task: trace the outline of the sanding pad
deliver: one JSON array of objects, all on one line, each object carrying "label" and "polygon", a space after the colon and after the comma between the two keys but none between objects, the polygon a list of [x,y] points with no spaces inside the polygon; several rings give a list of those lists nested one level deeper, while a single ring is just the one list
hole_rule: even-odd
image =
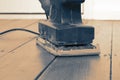
[{"label": "sanding pad", "polygon": [[88,44],[90,45],[76,46],[58,46],[54,45],[46,40],[43,39],[39,37],[36,39],[37,46],[38,45],[42,47],[46,50],[51,54],[57,56],[84,56],[95,55],[99,55],[100,53],[100,49],[98,44],[96,45]]}]

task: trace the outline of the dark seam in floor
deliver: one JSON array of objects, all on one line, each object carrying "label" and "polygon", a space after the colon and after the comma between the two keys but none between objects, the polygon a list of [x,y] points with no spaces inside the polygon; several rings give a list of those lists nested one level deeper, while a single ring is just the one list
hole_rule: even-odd
[{"label": "dark seam in floor", "polygon": [[34,24],[39,22],[39,20],[36,21],[23,27],[24,28],[26,28]]},{"label": "dark seam in floor", "polygon": [[24,45],[35,39],[37,37],[34,37],[29,40],[25,42],[13,49],[8,52],[9,53],[14,51]]},{"label": "dark seam in floor", "polygon": [[111,47],[110,60],[110,80],[112,80],[112,57],[113,45],[113,23],[112,21],[112,25],[111,38]]},{"label": "dark seam in floor", "polygon": [[38,80],[40,77],[49,67],[54,61],[57,57],[56,55],[55,57],[44,69],[36,76],[34,80]]},{"label": "dark seam in floor", "polygon": [[0,59],[7,55],[8,54],[12,52],[26,44],[35,39],[37,37],[33,37],[33,38],[25,42],[13,49],[8,52],[2,56],[1,55]]}]

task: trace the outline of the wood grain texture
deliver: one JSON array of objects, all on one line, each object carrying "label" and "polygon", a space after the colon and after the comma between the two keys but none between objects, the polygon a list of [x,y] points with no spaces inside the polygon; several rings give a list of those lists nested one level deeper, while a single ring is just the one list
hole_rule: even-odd
[{"label": "wood grain texture", "polygon": [[[21,31],[14,31],[16,32],[11,32],[0,36],[0,57],[4,56],[5,55],[11,51],[21,46],[27,42],[35,37],[37,35],[30,34],[32,33],[28,33]],[[26,26],[26,29],[32,30],[37,32],[38,24],[37,22],[36,21],[32,20],[34,21],[28,20],[27,21],[25,20],[20,21],[22,20],[18,21],[15,21],[13,25],[13,23],[9,25],[12,25],[10,26],[9,26],[0,27],[3,32],[2,28],[3,30],[4,28],[5,27],[5,29],[10,29],[12,27],[16,28],[15,24],[16,25],[19,25],[20,23],[22,29],[24,27],[25,28]],[[31,24],[34,22],[35,22],[37,23]],[[26,23],[26,24],[23,23],[27,22]]]},{"label": "wood grain texture", "polygon": [[120,21],[114,21],[113,24],[113,39],[112,52],[112,80],[120,80]]},{"label": "wood grain texture", "polygon": [[36,45],[36,41],[35,39],[29,42],[25,45],[24,45],[17,49],[13,51],[9,54],[0,59],[0,80],[34,80],[39,73],[43,71],[42,70],[51,62],[51,60],[55,59],[53,58],[55,57],[49,54],[40,47],[37,47]]},{"label": "wood grain texture", "polygon": [[111,22],[107,21],[95,21],[89,22],[88,20],[87,24],[90,25],[90,24],[94,26],[95,26],[96,32],[95,30],[96,35],[95,33],[95,38],[94,43],[99,43],[101,50],[101,55],[99,57],[97,56],[78,57],[57,57],[56,59],[43,74],[39,79],[40,80],[110,80],[110,56],[109,56],[111,52],[111,36],[112,26]]},{"label": "wood grain texture", "polygon": [[[35,35],[29,33],[23,32],[17,31],[19,32],[11,32],[11,33],[0,36],[0,80],[32,80],[36,78],[37,77],[39,77],[39,80],[110,80],[110,76],[112,76],[112,80],[118,80],[120,79],[119,74],[119,69],[120,65],[119,54],[119,43],[120,37],[119,39],[120,33],[119,35],[120,27],[119,29],[120,21],[106,21],[88,20],[84,20],[83,23],[89,25],[91,25],[95,27],[95,37],[94,44],[99,43],[100,48],[101,52],[100,56],[88,56],[68,57],[58,57],[56,58],[50,54],[40,47],[36,47]],[[29,29],[38,32],[37,26],[39,25],[36,23],[40,21],[38,20],[16,20],[9,23],[9,20],[0,20],[0,26],[0,31],[2,31],[8,29],[15,28],[15,26],[19,26],[19,25],[23,28]],[[46,67],[53,59],[54,61],[48,67],[44,72],[44,70]],[[112,26],[113,28],[113,39],[112,36]],[[112,54],[112,59],[111,56],[111,52]],[[8,23],[7,25],[4,23]],[[112,68],[111,66],[112,63]]]},{"label": "wood grain texture", "polygon": [[45,72],[39,79],[40,80],[109,80],[109,59],[108,57],[104,58],[105,57],[101,58],[96,56],[89,56],[87,57],[58,57],[49,67]]},{"label": "wood grain texture", "polygon": [[[41,74],[44,69],[53,59],[54,61],[54,56],[49,54],[40,47],[36,46],[36,43],[35,36],[37,36],[29,33],[19,31],[17,32],[13,32],[0,36],[0,68],[0,80],[34,80],[37,76]],[[28,20],[17,20],[19,21],[14,21],[14,23],[9,24],[12,26],[5,26],[5,29],[9,29],[12,28],[16,28],[15,25],[21,25],[21,28],[25,28],[33,31],[38,32],[38,24],[39,20],[34,21]],[[2,29],[4,29],[3,27],[0,27]],[[34,22],[36,23],[33,23]]]},{"label": "wood grain texture", "polygon": [[[38,20],[14,20],[14,21],[10,23],[6,23],[5,25],[1,25],[0,28],[0,32],[10,29],[15,28],[23,28],[31,25],[38,22]],[[1,22],[1,24],[2,24],[2,23]]]},{"label": "wood grain texture", "polygon": [[15,21],[13,20],[4,20],[0,19],[0,26],[1,26],[12,23],[13,22]]},{"label": "wood grain texture", "polygon": [[100,47],[101,51],[101,54],[99,55],[109,56],[111,53],[111,45],[112,31],[112,21],[106,21],[92,20],[84,20],[83,23],[87,25],[92,25],[95,29],[95,38],[93,42],[95,44],[97,44],[98,43]]}]

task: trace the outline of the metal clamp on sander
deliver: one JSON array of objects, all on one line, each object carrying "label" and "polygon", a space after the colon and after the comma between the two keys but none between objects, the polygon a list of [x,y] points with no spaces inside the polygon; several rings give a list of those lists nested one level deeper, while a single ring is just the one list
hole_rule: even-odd
[{"label": "metal clamp on sander", "polygon": [[99,49],[99,45],[93,45],[92,43],[94,39],[94,27],[82,24],[81,9],[81,3],[85,2],[83,1],[85,0],[40,0],[42,7],[45,11],[46,15],[48,19],[47,21],[41,21],[39,24],[39,30],[40,34],[38,38],[37,39],[37,43],[38,45],[43,47],[46,50],[52,54],[58,56],[71,56],[88,55],[99,55],[100,51]]}]

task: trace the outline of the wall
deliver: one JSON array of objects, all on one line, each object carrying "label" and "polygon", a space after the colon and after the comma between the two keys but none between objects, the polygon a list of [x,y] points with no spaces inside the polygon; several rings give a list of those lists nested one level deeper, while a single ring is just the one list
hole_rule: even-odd
[{"label": "wall", "polygon": [[[86,0],[84,4],[84,13],[83,18],[86,19],[98,19],[102,20],[100,19],[105,20],[120,20],[120,8],[119,10],[120,6],[120,0]],[[0,0],[0,13],[5,12],[16,12],[20,13],[18,12],[33,13],[37,13],[44,12],[38,0]],[[44,14],[44,16],[42,15],[36,14],[38,15],[2,15],[4,14],[0,15],[0,18],[8,18],[6,19],[11,18],[9,19],[14,18],[33,18],[31,19],[36,18],[46,18]]]},{"label": "wall", "polygon": [[119,10],[120,6],[120,0],[86,0],[85,5],[85,6],[84,10],[85,8],[84,12],[85,10],[84,18],[88,19],[92,19],[107,20],[120,20],[120,8]]},{"label": "wall", "polygon": [[[0,13],[44,13],[44,11],[41,7],[41,5],[38,0],[0,0]],[[27,14],[23,15],[18,14],[20,15],[15,14],[17,15],[10,14],[12,15],[4,14],[0,14],[0,19],[13,19],[11,18],[15,19],[24,18],[31,19],[35,18],[33,19],[39,18],[37,19],[42,18],[42,19],[45,18],[47,17],[44,15],[36,14],[30,15],[32,14],[26,15]]]}]

